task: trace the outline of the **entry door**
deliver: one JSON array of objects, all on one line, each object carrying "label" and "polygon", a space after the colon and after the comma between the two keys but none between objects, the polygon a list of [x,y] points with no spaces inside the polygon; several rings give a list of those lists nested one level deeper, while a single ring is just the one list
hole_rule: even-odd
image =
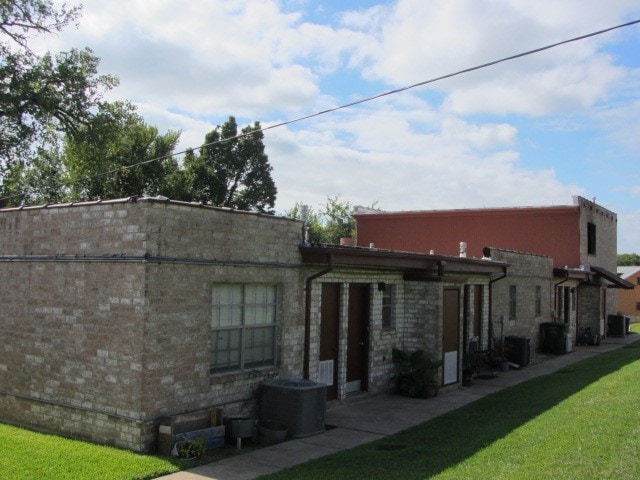
[{"label": "entry door", "polygon": [[460,313],[460,292],[456,289],[445,289],[443,293],[443,355],[444,385],[454,383],[458,381],[458,371],[459,339],[460,329],[459,325]]},{"label": "entry door", "polygon": [[327,400],[332,400],[337,398],[338,346],[338,333],[340,313],[340,285],[323,283],[322,286],[320,339],[320,369],[319,382],[327,384]]},{"label": "entry door", "polygon": [[347,373],[345,393],[349,393],[367,390],[368,339],[369,309],[369,304],[370,290],[368,285],[349,285],[348,318],[347,361]]}]

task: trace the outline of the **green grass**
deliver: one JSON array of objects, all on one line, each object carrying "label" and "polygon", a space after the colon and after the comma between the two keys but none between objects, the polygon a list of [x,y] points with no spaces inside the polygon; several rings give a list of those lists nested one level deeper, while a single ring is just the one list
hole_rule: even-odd
[{"label": "green grass", "polygon": [[[129,451],[31,431],[0,423],[0,479],[27,480],[145,480],[212,462],[239,454],[234,445],[208,450],[200,459],[193,461],[185,461],[170,457],[137,454]],[[246,442],[241,452],[246,452],[259,447]]]},{"label": "green grass", "polygon": [[0,423],[0,478],[16,480],[50,479],[61,480],[93,479],[116,480],[149,479],[180,470],[179,466],[173,463],[170,459],[136,454],[129,451],[68,439],[59,436],[42,434]]},{"label": "green grass", "polygon": [[538,378],[492,395],[421,425],[367,445],[313,461],[266,477],[270,480],[297,479],[477,479],[481,478],[510,480],[549,479],[640,479],[640,411],[635,404],[640,396],[640,343],[630,346],[573,365],[554,374]]}]

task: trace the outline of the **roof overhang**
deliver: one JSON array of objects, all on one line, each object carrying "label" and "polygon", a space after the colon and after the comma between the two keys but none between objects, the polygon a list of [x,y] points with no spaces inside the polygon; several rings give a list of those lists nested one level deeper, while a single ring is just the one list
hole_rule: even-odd
[{"label": "roof overhang", "polygon": [[299,246],[304,264],[320,264],[325,265],[330,262],[333,267],[353,267],[379,269],[389,269],[402,271],[408,279],[431,280],[453,274],[477,274],[481,275],[504,274],[508,266],[507,263],[488,260],[484,260],[447,256],[358,247],[349,247],[333,245]]},{"label": "roof overhang", "polygon": [[615,273],[609,271],[601,267],[591,265],[591,271],[593,272],[598,276],[603,278],[613,284],[606,287],[613,288],[632,289],[634,288],[634,284],[620,277]]},{"label": "roof overhang", "polygon": [[582,281],[587,281],[592,273],[584,269],[560,268],[553,268],[553,275],[560,278],[577,280]]}]

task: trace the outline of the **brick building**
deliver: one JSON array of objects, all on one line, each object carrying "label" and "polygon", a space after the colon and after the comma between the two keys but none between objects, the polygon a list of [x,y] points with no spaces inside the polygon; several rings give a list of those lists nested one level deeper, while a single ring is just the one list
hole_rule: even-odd
[{"label": "brick building", "polygon": [[296,220],[152,198],[115,200],[0,210],[0,332],[0,420],[138,451],[153,451],[161,418],[222,407],[226,413],[256,413],[256,397],[260,383],[271,378],[303,378],[330,383],[331,398],[341,399],[356,391],[374,392],[388,389],[392,375],[391,348],[424,348],[435,356],[448,359],[441,377],[444,384],[458,381],[464,340],[475,331],[486,331],[488,323],[488,288],[493,278],[505,275],[505,262],[355,248],[301,245],[302,223]]},{"label": "brick building", "polygon": [[630,317],[631,321],[636,322],[640,322],[640,287],[640,266],[620,266],[617,269],[619,276],[636,287],[633,289],[622,289],[618,291],[618,313]]},{"label": "brick building", "polygon": [[[554,295],[554,320],[568,314],[565,308],[573,297],[571,288],[575,288],[576,322],[575,335],[588,328],[602,335],[606,333],[606,315],[617,313],[617,294],[614,288],[633,288],[630,283],[620,279],[615,273],[617,258],[617,215],[594,202],[575,196],[572,205],[559,206],[431,211],[383,212],[367,209],[356,210],[357,244],[415,252],[433,252],[446,255],[458,255],[462,241],[466,249],[464,255],[480,258],[485,247],[532,253],[550,257],[558,280]],[[579,279],[579,286],[571,286],[572,279]]]}]

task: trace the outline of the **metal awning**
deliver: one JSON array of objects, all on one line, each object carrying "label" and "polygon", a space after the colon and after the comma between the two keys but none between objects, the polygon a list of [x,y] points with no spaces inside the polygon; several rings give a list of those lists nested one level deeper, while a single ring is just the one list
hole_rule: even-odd
[{"label": "metal awning", "polygon": [[634,284],[620,277],[615,273],[609,271],[601,267],[591,265],[591,271],[595,273],[599,276],[614,284],[609,286],[611,288],[634,289]]},{"label": "metal awning", "polygon": [[442,277],[446,274],[482,274],[486,275],[497,274],[504,274],[508,266],[506,262],[459,257],[435,255],[422,253],[358,247],[350,247],[324,244],[315,246],[299,246],[304,264],[327,264],[329,256],[333,267],[359,267],[379,269],[394,269],[415,274],[428,275]]}]

